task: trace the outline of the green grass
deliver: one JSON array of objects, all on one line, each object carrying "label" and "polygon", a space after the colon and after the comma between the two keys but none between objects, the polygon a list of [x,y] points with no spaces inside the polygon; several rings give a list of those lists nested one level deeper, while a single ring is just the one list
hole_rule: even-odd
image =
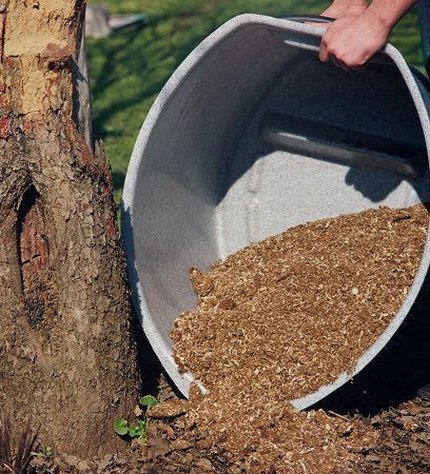
[{"label": "green grass", "polygon": [[[238,14],[248,12],[279,16],[289,13],[319,13],[330,3],[316,0],[298,1],[288,0],[104,0],[113,13],[145,12],[149,16],[150,24],[138,31],[112,35],[108,39],[88,40],[87,47],[91,81],[94,130],[96,137],[103,140],[112,169],[116,200],[119,201],[129,158],[140,127],[148,111],[161,88],[179,64],[202,39],[228,19]],[[400,22],[393,33],[391,40],[404,54],[409,61],[421,67],[422,63],[416,13],[412,12]]]}]

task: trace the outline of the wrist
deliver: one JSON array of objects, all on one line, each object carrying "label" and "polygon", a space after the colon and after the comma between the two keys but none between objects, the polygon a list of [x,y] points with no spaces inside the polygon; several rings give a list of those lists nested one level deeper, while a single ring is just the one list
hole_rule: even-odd
[{"label": "wrist", "polygon": [[361,15],[361,19],[371,26],[374,32],[379,36],[384,36],[387,38],[400,17],[395,15],[391,12],[389,12],[373,7],[372,9],[372,3],[367,10]]},{"label": "wrist", "polygon": [[347,0],[334,0],[330,6],[322,13],[322,15],[331,17],[337,19],[344,17],[353,16],[358,16],[362,14],[368,7],[367,0],[353,0],[355,1]]},{"label": "wrist", "polygon": [[368,5],[367,0],[333,0],[331,7],[338,11],[348,15],[354,16],[363,13],[367,9]]},{"label": "wrist", "polygon": [[417,0],[409,0],[395,1],[393,2],[389,0],[374,0],[369,6],[367,10],[363,13],[367,16],[367,21],[379,27],[380,31],[384,31],[388,35],[400,19],[410,8],[417,3]]}]

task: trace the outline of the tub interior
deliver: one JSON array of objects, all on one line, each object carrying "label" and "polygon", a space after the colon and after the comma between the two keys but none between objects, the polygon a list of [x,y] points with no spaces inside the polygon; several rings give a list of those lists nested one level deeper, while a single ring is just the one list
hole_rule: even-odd
[{"label": "tub interior", "polygon": [[[166,100],[143,149],[133,199],[133,241],[136,271],[147,310],[156,321],[152,326],[160,343],[171,348],[169,333],[177,314],[195,306],[195,297],[188,278],[189,269],[194,265],[206,271],[211,264],[242,247],[301,223],[382,206],[402,207],[429,199],[426,147],[421,125],[414,103],[399,71],[387,58],[369,65],[364,72],[344,71],[331,63],[321,64],[315,51],[304,49],[266,25],[245,25],[219,40],[190,70],[182,69],[183,77],[170,81],[163,92]],[[331,145],[340,149],[345,146],[338,134],[340,130],[369,144],[369,156],[372,157],[372,140],[394,150],[406,150],[392,159],[405,159],[417,173],[413,176],[377,166],[334,159],[322,149],[315,157],[306,145],[289,150],[263,139],[262,131],[271,117],[277,117],[287,133],[291,127],[297,135],[297,124],[305,123],[300,139],[305,144],[319,135],[318,123],[337,132],[332,134],[324,132]]]}]

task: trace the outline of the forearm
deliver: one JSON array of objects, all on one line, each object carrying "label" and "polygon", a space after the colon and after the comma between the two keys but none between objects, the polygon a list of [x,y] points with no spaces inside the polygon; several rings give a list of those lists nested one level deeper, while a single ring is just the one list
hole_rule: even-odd
[{"label": "forearm", "polygon": [[360,8],[365,4],[367,5],[368,1],[366,0],[333,0],[331,7],[335,7],[341,9],[347,10],[348,9]]},{"label": "forearm", "polygon": [[366,10],[368,4],[367,0],[334,0],[328,8],[322,12],[322,15],[334,18],[336,19],[341,17],[348,16],[353,16],[361,14]]},{"label": "forearm", "polygon": [[373,0],[367,9],[363,14],[367,18],[369,22],[378,23],[388,31],[391,31],[392,29],[404,14],[416,4],[418,0]]}]

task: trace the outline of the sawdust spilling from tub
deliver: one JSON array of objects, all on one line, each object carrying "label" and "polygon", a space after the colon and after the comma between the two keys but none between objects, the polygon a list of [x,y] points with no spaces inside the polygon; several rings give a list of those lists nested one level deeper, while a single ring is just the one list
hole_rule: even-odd
[{"label": "sawdust spilling from tub", "polygon": [[208,430],[214,441],[243,457],[251,472],[285,472],[297,472],[335,472],[354,462],[353,450],[372,443],[373,430],[363,422],[334,418],[322,411],[296,412],[287,401],[313,392],[321,386],[335,381],[341,373],[353,370],[360,356],[371,346],[387,327],[405,299],[419,264],[426,238],[429,214],[423,204],[401,209],[382,208],[304,224],[245,248],[217,263],[206,274],[193,267],[190,277],[198,298],[197,310],[181,313],[171,334],[175,344],[175,357],[182,370],[190,370],[210,392],[203,397],[192,391],[190,419],[201,429]]}]

